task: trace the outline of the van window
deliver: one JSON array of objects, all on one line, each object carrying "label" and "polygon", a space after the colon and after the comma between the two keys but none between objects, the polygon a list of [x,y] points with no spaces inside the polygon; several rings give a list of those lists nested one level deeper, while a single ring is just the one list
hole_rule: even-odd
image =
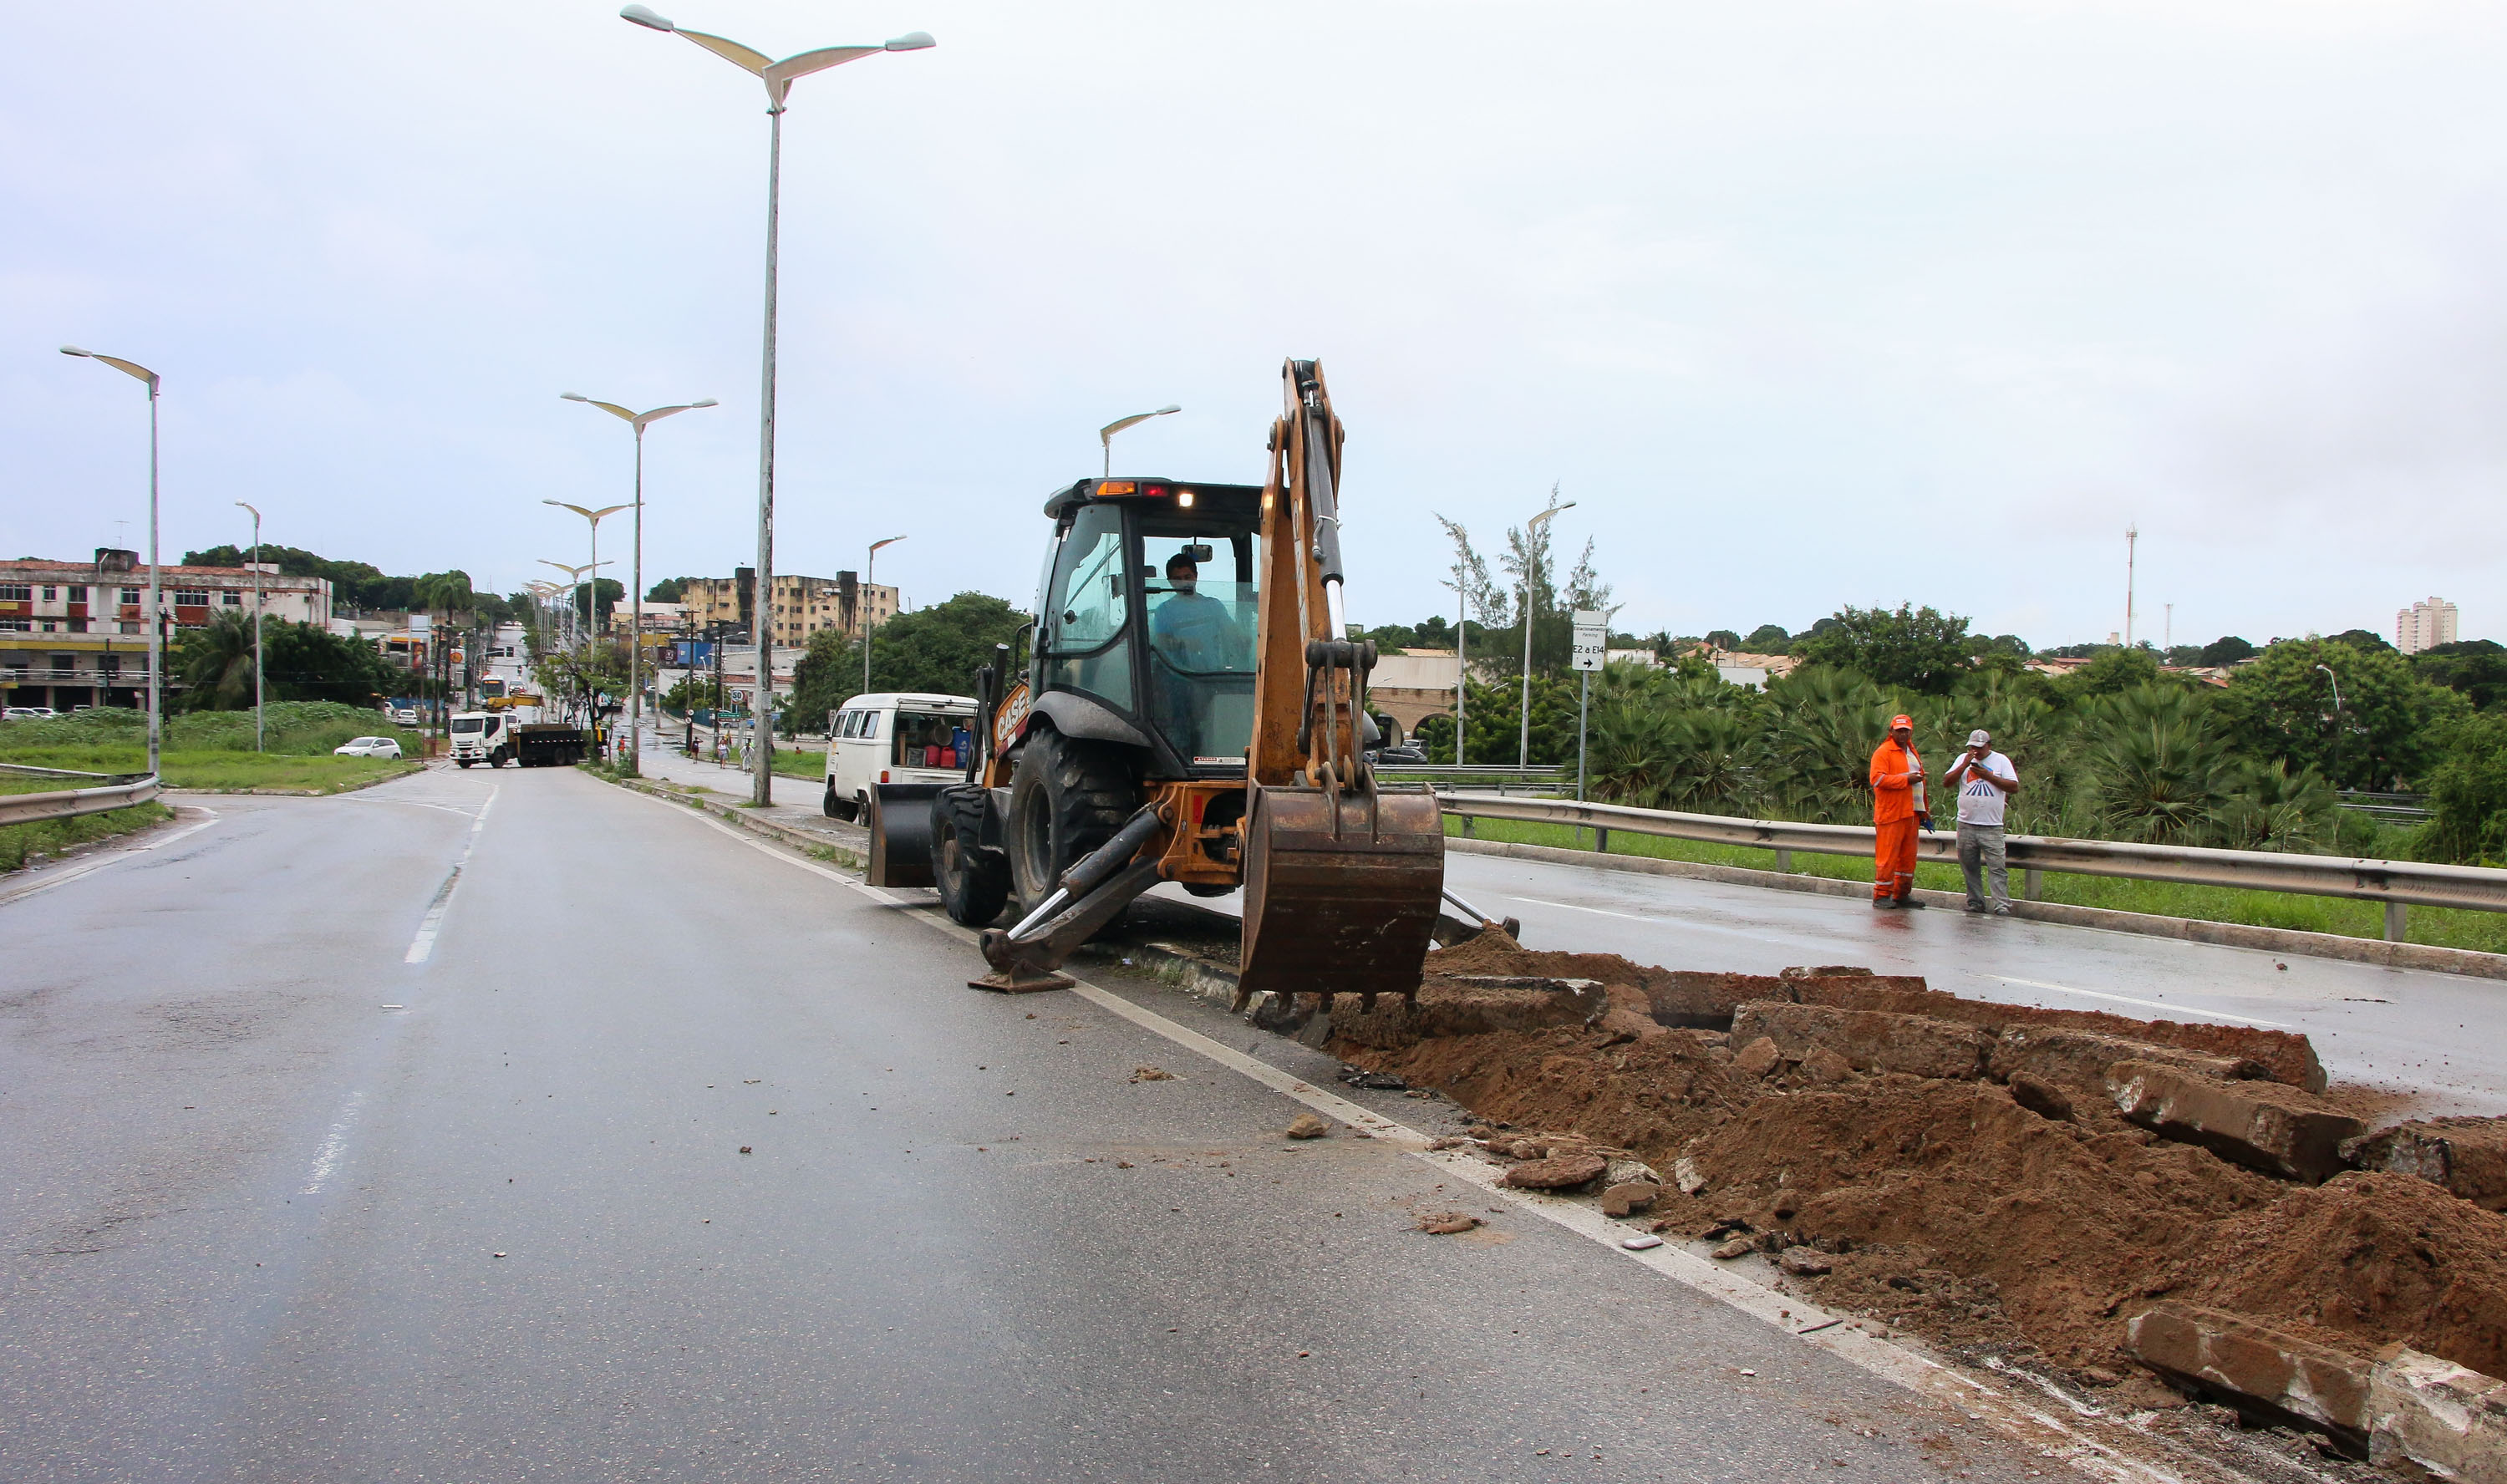
[{"label": "van window", "polygon": [[901,708],[896,711],[893,742],[889,753],[891,763],[900,767],[953,769],[963,766],[962,742],[965,742],[965,717],[936,712],[912,711]]}]

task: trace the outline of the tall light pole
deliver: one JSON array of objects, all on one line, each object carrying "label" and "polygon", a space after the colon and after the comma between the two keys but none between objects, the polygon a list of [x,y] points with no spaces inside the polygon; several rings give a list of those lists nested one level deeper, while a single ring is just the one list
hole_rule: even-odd
[{"label": "tall light pole", "polygon": [[2124,634],[2124,648],[2129,650],[2133,644],[2135,565],[2137,538],[2137,526],[2127,525],[2127,589]]},{"label": "tall light pole", "polygon": [[149,574],[147,618],[148,643],[147,770],[151,776],[159,774],[162,737],[162,694],[163,643],[159,552],[159,430],[158,408],[161,386],[159,375],[133,362],[64,344],[60,353],[94,359],[141,380],[147,386],[150,417]]},{"label": "tall light pole", "polygon": [[236,501],[236,506],[247,510],[253,518],[252,559],[255,580],[254,636],[254,666],[256,731],[256,752],[265,750],[265,733],[262,615],[265,601],[259,555],[260,511],[247,502]]},{"label": "tall light pole", "polygon": [[2325,673],[2331,683],[2333,700],[2335,708],[2333,718],[2335,732],[2333,756],[2334,787],[2338,790],[2342,787],[2339,775],[2342,747],[2342,700],[2339,689],[2338,674],[2328,666],[2319,663],[2312,668]]},{"label": "tall light pole", "polygon": [[717,406],[715,399],[708,398],[686,404],[666,406],[638,414],[617,404],[599,401],[572,392],[561,393],[563,399],[594,406],[631,423],[635,436],[634,534],[634,557],[631,572],[632,632],[631,642],[631,742],[626,773],[639,774],[640,723],[641,583],[640,575],[642,442],[646,425],[679,412]]},{"label": "tall light pole", "polygon": [[1521,616],[1524,629],[1523,667],[1521,685],[1519,753],[1518,768],[1528,768],[1529,716],[1533,622],[1533,578],[1537,564],[1534,559],[1540,529],[1557,514],[1576,505],[1576,501],[1563,504],[1553,504],[1527,523],[1521,606]]},{"label": "tall light pole", "polygon": [[567,627],[577,634],[568,646],[582,642],[571,600],[574,592],[579,588],[586,592],[586,615],[597,613],[597,587],[586,588],[586,574],[596,573],[599,562],[581,566],[575,566],[546,559],[536,559],[541,562],[567,573],[572,585],[568,589],[566,605]]},{"label": "tall light pole", "polygon": [[1101,447],[1104,455],[1103,474],[1110,477],[1110,440],[1113,435],[1137,424],[1160,416],[1181,413],[1181,405],[1169,405],[1150,412],[1121,417],[1100,429]]},{"label": "tall light pole", "polygon": [[754,762],[753,801],[762,807],[772,803],[772,666],[773,636],[772,571],[778,264],[781,124],[790,86],[798,78],[883,52],[903,52],[931,48],[935,43],[928,33],[917,31],[872,46],[841,46],[813,50],[775,61],[750,48],[716,35],[685,30],[639,3],[623,7],[621,18],[653,30],[677,34],[761,79],[769,99],[770,138],[761,377],[758,540],[753,605],[761,706]]},{"label": "tall light pole", "polygon": [[902,535],[872,542],[867,550],[863,586],[856,607],[856,613],[862,625],[863,660],[863,692],[868,693],[871,683],[871,661],[870,648],[872,628],[869,618],[869,593],[875,568],[876,552],[887,545],[893,544],[907,538]]},{"label": "tall light pole", "polygon": [[[624,504],[604,507],[598,510],[554,499],[543,499],[544,504],[568,510],[586,518],[590,526],[590,561],[583,570],[591,571],[603,564],[598,557],[598,525],[600,519],[630,507]],[[587,597],[585,619],[588,642],[598,639],[597,572]]]},{"label": "tall light pole", "polygon": [[1458,596],[1457,657],[1458,661],[1455,717],[1455,766],[1462,767],[1465,758],[1466,696],[1468,662],[1467,626],[1471,590],[1465,565],[1458,557],[1452,585]]}]

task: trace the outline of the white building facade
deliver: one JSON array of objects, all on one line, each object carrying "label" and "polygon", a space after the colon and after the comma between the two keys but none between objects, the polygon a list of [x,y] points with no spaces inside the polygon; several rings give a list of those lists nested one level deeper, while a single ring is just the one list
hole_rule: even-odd
[{"label": "white building facade", "polygon": [[2458,618],[2456,605],[2451,601],[2433,597],[2398,611],[2395,633],[2396,647],[2404,654],[2416,654],[2442,644],[2454,642],[2458,636]]}]

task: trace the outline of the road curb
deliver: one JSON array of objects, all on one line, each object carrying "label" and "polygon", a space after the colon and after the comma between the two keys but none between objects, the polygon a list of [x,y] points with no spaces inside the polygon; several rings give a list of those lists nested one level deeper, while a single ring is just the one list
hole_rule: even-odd
[{"label": "road curb", "polygon": [[836,863],[857,870],[867,867],[864,853],[829,837],[785,825],[736,807],[661,786],[640,778],[603,778],[620,787],[685,806],[810,853],[822,852]]},{"label": "road curb", "polygon": [[[2011,915],[2024,920],[2390,967],[2507,980],[2507,955],[2425,945],[2345,937],[2342,935],[2145,914],[2066,904],[2018,900],[2011,903]],[[1842,879],[1525,844],[1448,837],[1447,848],[1472,853],[1862,899],[1870,896],[1870,885]],[[1914,893],[1929,906],[1955,909],[1965,906],[1964,892],[1924,889]]]}]

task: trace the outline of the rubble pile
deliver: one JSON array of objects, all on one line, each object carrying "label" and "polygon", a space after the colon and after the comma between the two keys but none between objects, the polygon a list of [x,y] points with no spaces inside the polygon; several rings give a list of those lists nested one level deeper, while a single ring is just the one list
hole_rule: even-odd
[{"label": "rubble pile", "polygon": [[[2198,1385],[2135,1350],[2131,1323],[2163,1304],[2268,1327],[2301,1351],[2469,1368],[2475,1382],[2507,1369],[2507,1119],[2379,1119],[2395,1099],[2364,1089],[2331,1088],[2307,1038],[2287,1032],[1992,1004],[1932,991],[1920,979],[1826,966],[1762,976],[1669,971],[1607,956],[1528,952],[1495,932],[1433,956],[1416,1004],[1339,1002],[1308,1032],[1353,1065],[1444,1092],[1484,1121],[1473,1144],[1519,1184],[1601,1196],[1606,1185],[1658,1184],[1612,1212],[1662,1233],[1718,1241],[1717,1257],[1763,1253],[1803,1292],[1955,1348],[2032,1357],[2094,1387],[2157,1373]],[[2182,1335],[2185,1324],[2152,1321],[2152,1336]]]}]

